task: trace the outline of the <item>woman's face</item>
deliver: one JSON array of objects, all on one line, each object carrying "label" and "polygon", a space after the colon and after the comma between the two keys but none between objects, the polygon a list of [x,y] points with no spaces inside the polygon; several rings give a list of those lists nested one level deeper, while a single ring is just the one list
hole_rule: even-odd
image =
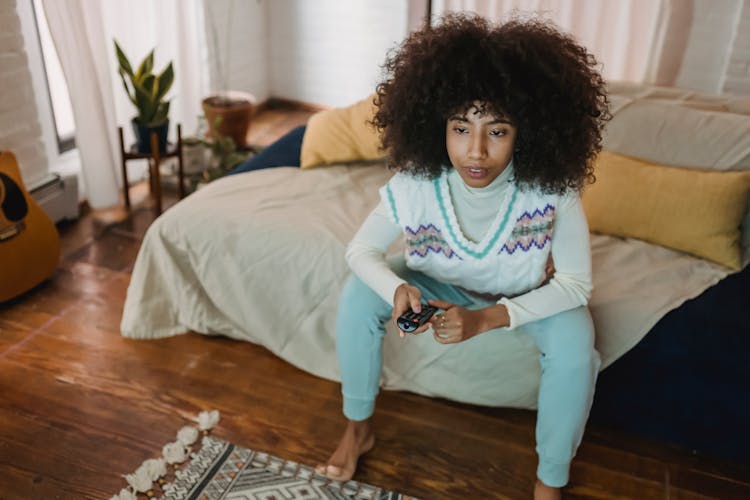
[{"label": "woman's face", "polygon": [[464,114],[456,114],[449,117],[446,126],[446,148],[451,162],[467,186],[477,188],[486,187],[504,171],[512,157],[517,129],[507,117],[500,117],[487,113],[484,105],[479,101],[474,101]]}]

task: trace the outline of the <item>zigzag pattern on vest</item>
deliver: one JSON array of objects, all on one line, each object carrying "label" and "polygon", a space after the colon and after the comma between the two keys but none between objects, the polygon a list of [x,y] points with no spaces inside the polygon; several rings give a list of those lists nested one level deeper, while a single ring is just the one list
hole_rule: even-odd
[{"label": "zigzag pattern on vest", "polygon": [[526,211],[518,218],[509,238],[500,250],[499,253],[505,252],[510,255],[514,254],[518,249],[527,252],[533,247],[541,250],[551,241],[555,214],[555,208],[551,205],[547,204],[543,210],[536,209],[530,214]]},{"label": "zigzag pattern on vest", "polygon": [[455,258],[462,260],[450,247],[445,239],[441,236],[441,231],[432,224],[425,226],[420,224],[418,228],[415,230],[407,226],[405,234],[405,240],[409,255],[418,255],[423,258],[430,252],[441,253],[450,259]]}]

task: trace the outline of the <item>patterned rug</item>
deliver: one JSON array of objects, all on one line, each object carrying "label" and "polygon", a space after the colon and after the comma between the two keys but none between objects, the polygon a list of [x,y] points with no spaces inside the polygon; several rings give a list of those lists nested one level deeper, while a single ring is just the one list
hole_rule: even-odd
[{"label": "patterned rug", "polygon": [[355,481],[341,482],[329,480],[316,474],[313,468],[267,454],[240,447],[207,435],[200,451],[194,457],[179,478],[166,487],[162,498],[166,500],[190,499],[201,500],[236,499],[262,499],[266,500],[317,499],[355,499],[410,500],[415,498]]},{"label": "patterned rug", "polygon": [[167,500],[306,500],[322,499],[346,500],[417,500],[413,497],[355,481],[340,482],[331,480],[315,473],[313,468],[267,454],[238,446],[209,435],[210,430],[220,421],[219,411],[201,411],[194,420],[198,426],[185,426],[178,431],[176,441],[164,445],[161,457],[146,460],[131,474],[123,475],[129,486],[112,496],[109,500],[134,500],[160,498]]}]

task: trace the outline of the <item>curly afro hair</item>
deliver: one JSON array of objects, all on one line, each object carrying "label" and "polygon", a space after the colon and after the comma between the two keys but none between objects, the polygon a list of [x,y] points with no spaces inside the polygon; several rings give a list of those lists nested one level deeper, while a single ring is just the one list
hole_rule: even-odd
[{"label": "curly afro hair", "polygon": [[454,114],[467,112],[473,101],[481,101],[491,114],[509,119],[517,128],[514,156],[515,180],[522,187],[537,188],[547,193],[563,193],[570,189],[580,190],[586,182],[594,181],[592,160],[601,148],[601,128],[610,117],[604,83],[593,56],[570,37],[549,24],[538,20],[509,22],[496,27],[480,17],[453,14],[444,17],[437,26],[412,33],[398,49],[389,55],[384,65],[385,78],[377,87],[377,111],[371,123],[381,132],[383,148],[388,151],[389,166],[395,170],[435,178],[450,164],[445,143],[446,120]]}]

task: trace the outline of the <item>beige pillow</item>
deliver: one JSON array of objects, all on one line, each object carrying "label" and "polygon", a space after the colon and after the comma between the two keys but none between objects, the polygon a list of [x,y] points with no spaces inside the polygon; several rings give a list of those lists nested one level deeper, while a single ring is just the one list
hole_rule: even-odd
[{"label": "beige pillow", "polygon": [[722,170],[750,168],[750,116],[739,114],[707,111],[654,100],[639,100],[621,106],[611,121],[607,123],[603,135],[603,146],[606,150],[667,165],[678,165],[688,168],[715,169]]},{"label": "beige pillow", "polygon": [[330,109],[319,112],[312,116],[308,121],[301,148],[301,168],[309,168],[329,164],[382,158],[385,154],[380,148],[380,139],[376,129],[367,123],[372,119],[376,109],[373,103],[374,95],[370,96],[347,107]]},{"label": "beige pillow", "polygon": [[737,270],[741,268],[740,227],[750,194],[750,171],[724,171],[671,167],[648,162],[602,150],[597,160],[595,170],[597,181],[585,189],[581,198],[591,231],[612,235],[635,238],[689,253]]}]

